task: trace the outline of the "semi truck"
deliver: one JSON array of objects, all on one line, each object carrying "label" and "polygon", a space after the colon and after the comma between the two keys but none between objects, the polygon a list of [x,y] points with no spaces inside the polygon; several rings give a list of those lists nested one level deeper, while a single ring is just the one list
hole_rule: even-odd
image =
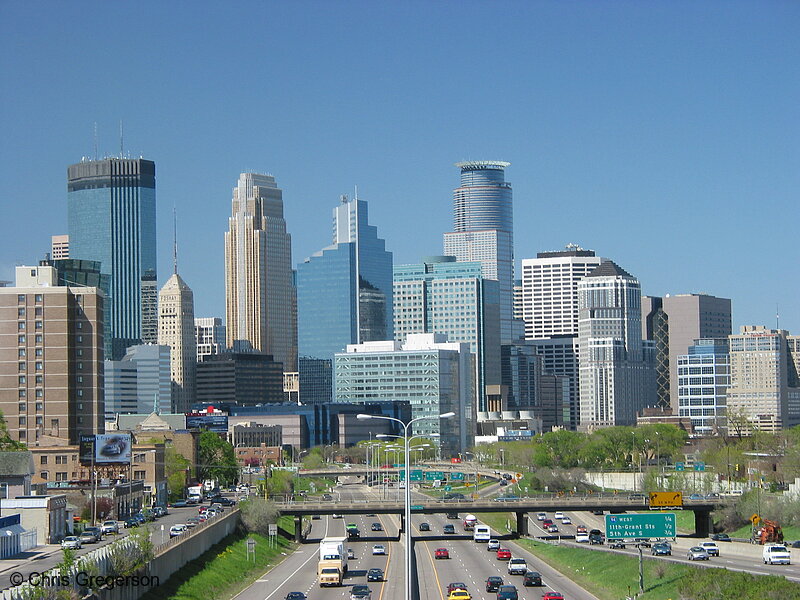
[{"label": "semi truck", "polygon": [[318,568],[318,578],[320,587],[335,586],[341,586],[343,581],[344,575],[347,571],[347,555],[345,549],[346,537],[327,537],[321,540],[320,545]]},{"label": "semi truck", "polygon": [[464,517],[463,523],[463,527],[464,531],[472,531],[477,523],[478,520],[475,515],[469,514]]}]

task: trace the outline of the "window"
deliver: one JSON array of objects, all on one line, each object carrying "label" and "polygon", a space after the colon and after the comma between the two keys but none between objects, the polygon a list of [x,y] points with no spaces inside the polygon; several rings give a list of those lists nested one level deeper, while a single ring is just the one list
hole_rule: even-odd
[{"label": "window", "polygon": [[18,302],[25,302],[25,295],[23,294],[19,294],[18,297]]},{"label": "window", "polygon": [[35,356],[40,357],[44,356],[43,355],[43,349],[41,348],[36,348],[35,351]]},{"label": "window", "polygon": [[42,307],[36,307],[35,310],[35,316],[40,317],[41,317],[43,313],[42,311]]},{"label": "window", "polygon": [[35,364],[35,368],[38,372],[39,371],[43,370],[43,363],[41,362],[36,362]]},{"label": "window", "polygon": [[67,481],[67,472],[56,472],[55,477],[56,475],[56,481]]},{"label": "window", "polygon": [[43,322],[41,321],[35,321],[35,329],[42,329],[43,325]]},{"label": "window", "polygon": [[18,379],[19,379],[19,383],[20,385],[24,385],[26,382],[26,376],[24,375],[20,375]]},{"label": "window", "polygon": [[21,398],[25,398],[26,396],[26,391],[25,389],[22,389],[18,390],[18,397]]},{"label": "window", "polygon": [[55,464],[67,464],[67,456],[65,455],[57,455],[55,458]]},{"label": "window", "polygon": [[35,404],[35,408],[37,412],[44,410],[43,409],[43,404],[42,402],[38,402]]},{"label": "window", "polygon": [[41,389],[36,389],[35,392],[35,396],[38,398],[42,398],[43,396],[43,390]]},{"label": "window", "polygon": [[19,335],[18,338],[18,343],[20,344],[24,344],[26,341],[26,336],[24,335]]},{"label": "window", "polygon": [[36,375],[35,378],[35,382],[38,386],[39,385],[43,384],[43,379],[42,375]]},{"label": "window", "polygon": [[24,402],[20,402],[18,406],[18,409],[19,413],[23,413],[27,411],[27,404]]},{"label": "window", "polygon": [[142,480],[146,479],[146,471],[142,470],[137,470],[139,471],[134,471],[134,479]]},{"label": "window", "polygon": [[18,316],[23,317],[25,316],[26,312],[24,307],[19,307],[18,310]]},{"label": "window", "polygon": [[19,416],[19,426],[21,427],[26,425],[27,423],[26,416]]},{"label": "window", "polygon": [[49,475],[48,471],[41,471],[40,473],[40,477],[44,480],[48,480],[49,476]]},{"label": "window", "polygon": [[35,343],[38,344],[42,344],[43,342],[43,336],[40,334],[36,334],[35,337]]},{"label": "window", "polygon": [[26,363],[24,362],[19,362],[18,365],[18,371],[22,372],[26,371]]},{"label": "window", "polygon": [[25,323],[24,321],[20,321],[19,323],[18,321],[18,331],[22,331],[25,330]]},{"label": "window", "polygon": [[48,464],[48,457],[45,455],[44,455],[40,457],[40,464],[44,465]]},{"label": "window", "polygon": [[38,303],[43,301],[43,295],[41,294],[36,294],[35,297],[35,302],[37,302]]}]

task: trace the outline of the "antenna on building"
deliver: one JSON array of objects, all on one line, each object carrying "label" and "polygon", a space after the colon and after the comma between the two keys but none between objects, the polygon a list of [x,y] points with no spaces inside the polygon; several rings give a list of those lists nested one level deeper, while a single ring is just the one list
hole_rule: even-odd
[{"label": "antenna on building", "polygon": [[176,208],[177,207],[173,206],[173,254],[174,270],[174,274],[177,274],[177,223]]},{"label": "antenna on building", "polygon": [[94,125],[94,159],[96,162],[98,159],[98,134],[97,123],[95,120]]},{"label": "antenna on building", "polygon": [[119,131],[120,139],[120,159],[124,158],[124,138],[123,121],[124,120],[120,119]]},{"label": "antenna on building", "polygon": [[780,330],[779,321],[780,316],[779,313],[779,306],[776,302],[776,330]]},{"label": "antenna on building", "polygon": [[358,188],[357,184],[353,187],[355,188],[354,194],[354,198],[357,202],[358,198]]}]

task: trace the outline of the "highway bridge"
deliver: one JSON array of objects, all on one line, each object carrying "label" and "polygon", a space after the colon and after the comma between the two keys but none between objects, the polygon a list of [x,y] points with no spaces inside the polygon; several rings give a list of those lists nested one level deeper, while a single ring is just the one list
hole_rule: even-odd
[{"label": "highway bridge", "polygon": [[[641,494],[617,494],[599,493],[595,494],[561,496],[552,494],[506,500],[483,498],[471,500],[414,499],[411,506],[412,514],[445,514],[449,512],[469,513],[508,512],[514,513],[516,518],[516,536],[528,535],[528,514],[539,512],[568,511],[603,511],[610,512],[641,511],[650,509],[648,498]],[[302,516],[334,515],[395,514],[400,516],[401,532],[404,528],[404,502],[395,500],[349,500],[345,502],[309,500],[302,501],[276,502],[277,508],[282,515],[295,516],[295,539],[302,542]],[[711,512],[726,500],[694,500],[684,499],[682,507],[660,508],[656,510],[690,510],[694,512],[695,522],[695,534],[699,537],[707,537],[711,531]]]}]

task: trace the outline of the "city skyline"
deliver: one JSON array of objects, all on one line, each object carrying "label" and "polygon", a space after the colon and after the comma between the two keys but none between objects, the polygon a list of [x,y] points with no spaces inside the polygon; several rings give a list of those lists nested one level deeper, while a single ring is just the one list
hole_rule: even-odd
[{"label": "city skyline", "polygon": [[[279,19],[286,24],[271,40],[227,39],[224,29],[235,30],[236,15],[221,14],[213,26],[202,10],[188,16],[150,2],[144,12],[118,6],[118,28],[103,27],[101,15],[54,6],[44,16],[34,7],[4,5],[0,25],[3,77],[10,84],[3,100],[4,160],[0,162],[0,188],[7,223],[0,249],[0,279],[12,280],[15,264],[34,264],[50,250],[50,236],[67,233],[65,169],[83,156],[138,155],[158,163],[159,289],[170,272],[171,207],[179,210],[179,245],[187,252],[182,276],[196,292],[197,316],[224,316],[224,232],[230,205],[230,183],[242,170],[272,173],[281,183],[295,267],[328,241],[330,205],[357,186],[398,265],[416,263],[420,256],[440,254],[442,234],[452,229],[452,190],[459,184],[455,161],[502,160],[512,163],[505,175],[514,188],[515,256],[518,275],[520,260],[574,243],[620,262],[638,278],[646,295],[705,293],[732,299],[734,331],[746,323],[774,328],[778,306],[781,330],[800,331],[792,211],[798,183],[796,138],[800,127],[793,115],[800,89],[786,65],[799,64],[800,46],[793,32],[800,10],[790,3],[718,5],[620,3],[611,7],[512,2],[502,8],[475,3],[465,12],[454,4],[426,5],[426,26],[419,28],[418,4],[392,8],[355,3],[337,11],[322,4],[251,6],[253,18]],[[230,94],[230,82],[252,78],[247,93]],[[33,203],[40,210],[35,227],[25,227]],[[94,65],[76,67],[73,56],[93,56]],[[127,57],[125,74],[115,69],[121,55]],[[208,33],[199,47],[196,30]]]}]

